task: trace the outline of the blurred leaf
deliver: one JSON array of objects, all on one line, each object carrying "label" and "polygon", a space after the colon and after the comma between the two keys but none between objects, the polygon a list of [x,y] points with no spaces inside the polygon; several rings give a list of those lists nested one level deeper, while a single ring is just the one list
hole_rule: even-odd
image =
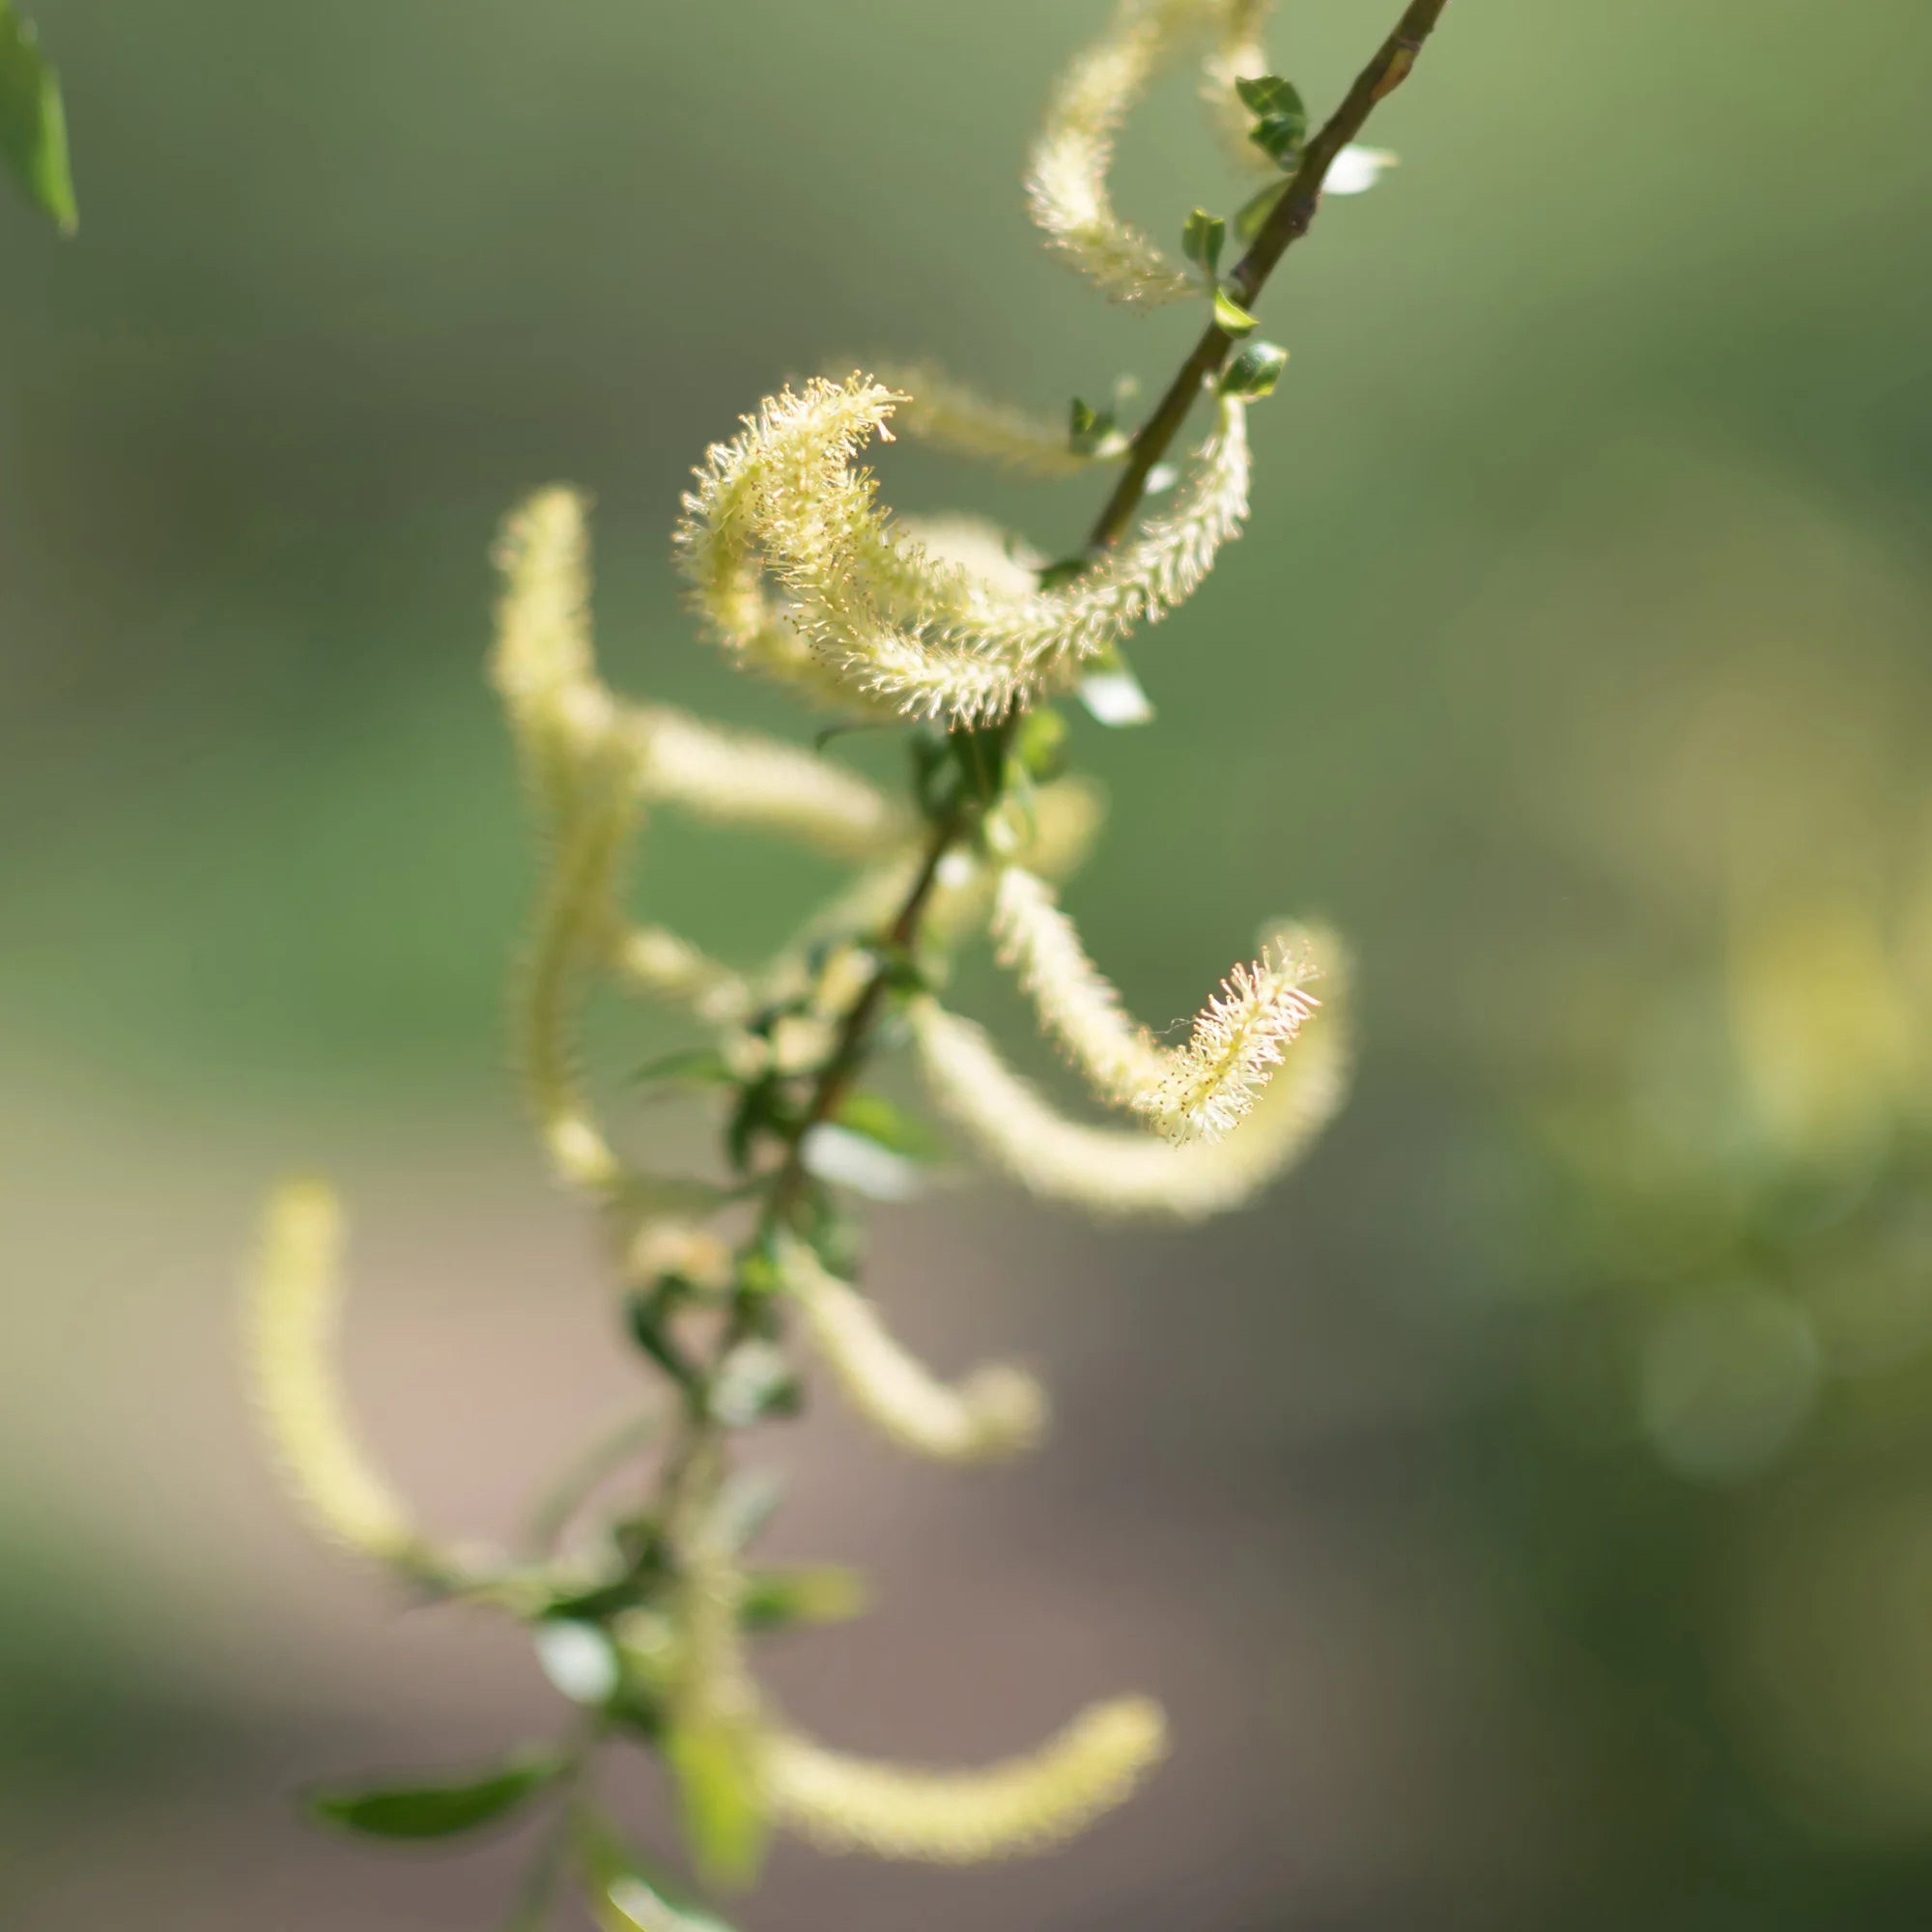
[{"label": "blurred leaf", "polygon": [[1235,337],[1241,337],[1251,332],[1259,326],[1256,318],[1233,298],[1224,288],[1216,288],[1213,300],[1213,313],[1216,324],[1228,334]]},{"label": "blurred leaf", "polygon": [[510,1814],[562,1774],[569,1760],[552,1749],[522,1752],[495,1769],[467,1779],[323,1790],[310,1794],[306,1804],[314,1815],[332,1824],[367,1835],[409,1840],[440,1838],[481,1828]]},{"label": "blurred leaf", "polygon": [[1236,84],[1240,99],[1257,117],[1249,138],[1284,167],[1293,166],[1306,136],[1308,125],[1307,109],[1295,87],[1276,74],[1237,80]]},{"label": "blurred leaf", "polygon": [[1116,649],[1095,662],[1094,668],[1083,677],[1077,689],[1078,697],[1095,722],[1111,729],[1144,725],[1154,718],[1154,710],[1144,688],[1122,655]]},{"label": "blurred leaf", "polygon": [[710,1528],[721,1548],[736,1555],[753,1542],[770,1519],[782,1496],[783,1481],[769,1470],[742,1467],[727,1478],[711,1512]]},{"label": "blurred leaf", "polygon": [[732,1932],[726,1922],[687,1896],[679,1887],[599,1820],[592,1822],[579,1832],[579,1855],[590,1911],[601,1932]]},{"label": "blurred leaf", "polygon": [[635,1084],[666,1084],[683,1086],[734,1085],[734,1076],[722,1052],[714,1046],[701,1046],[672,1052],[648,1062],[631,1076]]},{"label": "blurred leaf", "polygon": [[708,1409],[713,1419],[728,1428],[744,1427],[771,1417],[797,1413],[802,1404],[803,1388],[783,1350],[771,1341],[753,1338],[734,1346],[712,1378],[708,1390]]},{"label": "blurred leaf", "polygon": [[1117,422],[1111,412],[1095,410],[1076,396],[1070,404],[1068,446],[1076,455],[1093,456],[1112,447],[1121,439]]},{"label": "blurred leaf", "polygon": [[688,1391],[697,1386],[698,1375],[669,1333],[668,1321],[677,1297],[662,1289],[633,1293],[626,1301],[626,1324],[634,1343],[677,1383]]},{"label": "blurred leaf", "polygon": [[1264,397],[1272,392],[1289,358],[1289,352],[1280,346],[1265,342],[1254,342],[1241,347],[1225,369],[1218,385],[1220,394],[1252,399]]},{"label": "blurred leaf", "polygon": [[768,1831],[756,1762],[755,1738],[746,1725],[720,1717],[677,1723],[666,1738],[665,1755],[676,1780],[683,1830],[696,1871],[709,1883],[735,1889],[750,1885],[762,1865]]},{"label": "blurred leaf", "polygon": [[1040,705],[1026,713],[1013,737],[1013,759],[1030,779],[1043,783],[1058,778],[1066,767],[1068,728],[1064,717],[1050,706]]},{"label": "blurred leaf", "polygon": [[1251,242],[1260,231],[1276,205],[1292,185],[1288,180],[1270,183],[1242,205],[1234,217],[1234,230],[1238,240],[1245,244]]},{"label": "blurred leaf", "polygon": [[940,1158],[945,1151],[943,1144],[927,1124],[878,1093],[862,1090],[849,1094],[840,1103],[832,1118],[842,1127],[867,1138],[886,1150],[915,1161],[927,1162]]},{"label": "blurred leaf", "polygon": [[1226,236],[1226,222],[1197,207],[1189,216],[1182,230],[1182,252],[1211,279],[1217,272]]},{"label": "blurred leaf", "polygon": [[64,106],[56,75],[40,52],[35,28],[17,13],[11,0],[0,0],[0,157],[14,171],[31,200],[52,219],[64,234],[73,234],[78,224],[67,142]]},{"label": "blurred leaf", "polygon": [[752,1630],[777,1630],[799,1624],[815,1625],[849,1620],[869,1608],[869,1595],[863,1577],[845,1565],[816,1564],[754,1571],[746,1577],[739,1604],[741,1623]]},{"label": "blurred leaf", "polygon": [[570,1618],[553,1617],[538,1622],[532,1629],[532,1640],[542,1670],[554,1689],[574,1703],[592,1708],[604,1705],[617,1689],[621,1674],[615,1650],[608,1634],[594,1624]]},{"label": "blurred leaf", "polygon": [[808,1172],[822,1181],[850,1189],[874,1201],[895,1202],[910,1200],[922,1191],[923,1180],[918,1160],[881,1144],[871,1135],[827,1120],[810,1128],[800,1143],[801,1158]]}]

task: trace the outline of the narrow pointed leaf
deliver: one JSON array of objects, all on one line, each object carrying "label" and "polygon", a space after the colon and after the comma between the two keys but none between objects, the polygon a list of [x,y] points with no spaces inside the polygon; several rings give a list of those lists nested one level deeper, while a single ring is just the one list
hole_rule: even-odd
[{"label": "narrow pointed leaf", "polygon": [[41,53],[35,29],[8,0],[0,0],[0,157],[14,174],[30,199],[67,235],[77,228],[77,212],[71,180],[62,98],[55,73]]},{"label": "narrow pointed leaf", "polygon": [[679,1724],[666,1740],[666,1756],[676,1781],[681,1821],[693,1862],[700,1877],[718,1887],[737,1889],[750,1885],[762,1865],[769,1832],[753,1742],[742,1726],[724,1719]]},{"label": "narrow pointed leaf", "polygon": [[308,1808],[321,1820],[361,1834],[395,1839],[435,1839],[476,1830],[508,1816],[561,1775],[568,1760],[553,1750],[524,1752],[484,1773],[463,1779],[442,1778],[380,1786],[331,1788],[309,1794]]}]

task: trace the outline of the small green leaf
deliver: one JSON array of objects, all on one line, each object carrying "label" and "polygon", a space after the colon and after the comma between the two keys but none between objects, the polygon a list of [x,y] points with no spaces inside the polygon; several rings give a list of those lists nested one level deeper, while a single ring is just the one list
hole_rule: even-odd
[{"label": "small green leaf", "polygon": [[1068,445],[1073,454],[1091,457],[1110,451],[1121,439],[1118,424],[1111,412],[1094,410],[1082,399],[1075,397],[1070,404]]},{"label": "small green leaf", "polygon": [[1029,778],[1039,783],[1051,781],[1065,771],[1067,757],[1068,728],[1064,718],[1049,706],[1041,705],[1029,712],[1020,723],[1014,737],[1013,758]]},{"label": "small green leaf", "polygon": [[708,1530],[720,1547],[734,1554],[745,1550],[765,1527],[783,1496],[783,1480],[769,1469],[744,1468],[735,1471],[724,1483],[709,1516]]},{"label": "small green leaf", "polygon": [[803,1402],[803,1389],[782,1350],[770,1341],[753,1338],[735,1346],[708,1383],[707,1409],[712,1418],[727,1428],[745,1427],[770,1417],[797,1413]]},{"label": "small green leaf", "polygon": [[677,1298],[674,1284],[666,1284],[657,1291],[635,1292],[626,1301],[626,1323],[632,1339],[642,1351],[688,1392],[698,1386],[699,1376],[671,1336],[668,1321]]},{"label": "small green leaf", "polygon": [[17,13],[11,0],[0,0],[0,158],[14,171],[30,199],[67,235],[77,228],[77,214],[68,150],[63,100],[55,73],[41,53],[35,28]]},{"label": "small green leaf", "polygon": [[684,1049],[667,1054],[647,1063],[632,1075],[633,1082],[639,1085],[672,1085],[686,1087],[733,1084],[734,1076],[722,1052],[714,1046]]},{"label": "small green leaf", "polygon": [[676,1781],[681,1821],[694,1864],[702,1879],[721,1888],[740,1889],[752,1883],[762,1863],[768,1833],[754,1740],[748,1727],[720,1717],[677,1724],[665,1740],[665,1755]]},{"label": "small green leaf", "polygon": [[1217,287],[1214,294],[1213,310],[1215,324],[1227,334],[1237,338],[1252,332],[1258,326],[1258,320],[1231,297],[1224,288]]},{"label": "small green leaf", "polygon": [[891,1202],[908,1201],[920,1193],[923,1182],[918,1162],[882,1145],[870,1136],[828,1120],[811,1126],[799,1143],[800,1157],[806,1171],[821,1181],[847,1188],[873,1200]]},{"label": "small green leaf", "polygon": [[1292,183],[1286,179],[1270,183],[1242,205],[1234,217],[1234,230],[1238,240],[1245,245],[1258,235],[1280,199],[1288,192]]},{"label": "small green leaf", "polygon": [[310,1794],[307,1806],[316,1817],[355,1833],[393,1839],[433,1839],[469,1832],[504,1818],[559,1776],[569,1761],[554,1750],[532,1750],[521,1753],[489,1772],[463,1780],[327,1789]]},{"label": "small green leaf", "polygon": [[869,1594],[859,1573],[843,1565],[818,1564],[753,1571],[746,1577],[739,1602],[740,1621],[747,1629],[760,1631],[777,1630],[799,1624],[815,1625],[850,1620],[869,1608]]},{"label": "small green leaf", "polygon": [[839,1104],[833,1117],[838,1124],[872,1141],[891,1151],[916,1161],[926,1162],[940,1158],[945,1151],[944,1144],[929,1126],[883,1095],[863,1090],[850,1093]]},{"label": "small green leaf", "polygon": [[554,1617],[537,1622],[530,1633],[538,1661],[551,1685],[570,1701],[588,1708],[602,1707],[617,1690],[620,1679],[619,1663],[610,1635],[595,1624],[567,1618]]},{"label": "small green leaf", "polygon": [[1225,240],[1226,222],[1197,207],[1189,216],[1182,230],[1182,246],[1185,256],[1203,270],[1205,275],[1211,279],[1217,272]]},{"label": "small green leaf", "polygon": [[602,1820],[587,1820],[580,1827],[577,1836],[577,1856],[591,1916],[602,1932],[732,1932],[727,1923],[693,1900],[650,1861],[626,1844]]},{"label": "small green leaf", "polygon": [[1266,396],[1272,392],[1289,358],[1289,351],[1272,343],[1257,341],[1243,345],[1235,355],[1220,378],[1218,388],[1222,395],[1254,399]]},{"label": "small green leaf", "polygon": [[1249,139],[1286,169],[1295,165],[1307,134],[1308,121],[1306,106],[1294,86],[1278,75],[1267,75],[1236,81],[1237,95],[1256,117]]},{"label": "small green leaf", "polygon": [[1052,590],[1063,587],[1082,575],[1090,566],[1090,559],[1083,554],[1059,560],[1044,566],[1037,572],[1038,585],[1041,590]]},{"label": "small green leaf", "polygon": [[1095,722],[1110,728],[1133,727],[1151,723],[1155,713],[1146,691],[1123,656],[1116,648],[1095,661],[1077,688],[1078,697]]}]

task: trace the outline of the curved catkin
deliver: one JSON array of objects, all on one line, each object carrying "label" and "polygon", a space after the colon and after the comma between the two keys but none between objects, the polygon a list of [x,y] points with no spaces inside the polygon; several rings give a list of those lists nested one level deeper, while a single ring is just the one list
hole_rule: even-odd
[{"label": "curved catkin", "polygon": [[1196,1018],[1188,1044],[1176,1050],[1161,1046],[1147,1029],[1127,1017],[1115,987],[1091,961],[1074,926],[1042,881],[1019,867],[1010,867],[1001,876],[994,903],[992,926],[1002,963],[1015,970],[1047,1031],[1102,1099],[1133,1109],[1173,1141],[1220,1139],[1247,1115],[1316,1003],[1306,986],[1319,971],[1304,952],[1266,950],[1256,963],[1237,965]]},{"label": "curved catkin", "polygon": [[838,1753],[789,1733],[778,1733],[766,1745],[763,1764],[768,1796],[776,1821],[827,1850],[963,1866],[1047,1851],[1123,1802],[1166,1752],[1166,1725],[1158,1706],[1145,1697],[1124,1697],[1092,1707],[1034,1752],[974,1771],[941,1771],[888,1763]]},{"label": "curved catkin", "polygon": [[490,674],[512,727],[526,783],[539,806],[554,816],[569,808],[582,748],[608,726],[611,706],[596,676],[589,611],[588,498],[577,490],[554,485],[527,497],[503,522],[492,555],[501,577]]},{"label": "curved catkin", "polygon": [[1105,34],[1076,54],[1055,85],[1029,158],[1025,184],[1028,212],[1053,250],[1117,303],[1146,309],[1202,297],[1203,282],[1116,212],[1107,182],[1121,127],[1192,18],[1206,11],[1201,0],[1123,0]]},{"label": "curved catkin", "polygon": [[874,379],[903,396],[895,415],[895,427],[907,436],[957,456],[988,462],[1025,474],[1050,478],[1068,477],[1092,469],[1100,458],[1073,450],[1065,421],[1051,421],[1016,406],[987,396],[927,362],[901,366],[888,364],[875,368]]},{"label": "curved catkin", "polygon": [[623,1183],[627,1170],[612,1148],[581,1079],[576,1036],[578,1014],[589,974],[605,952],[612,926],[611,887],[628,843],[635,809],[629,788],[606,774],[590,802],[574,814],[553,853],[526,968],[513,1011],[520,1059],[530,1108],[555,1176],[565,1186],[606,1199]]},{"label": "curved catkin", "polygon": [[941,1381],[887,1333],[872,1305],[848,1285],[830,1274],[804,1244],[789,1243],[782,1260],[784,1287],[801,1312],[815,1348],[854,1410],[898,1447],[930,1459],[957,1463],[1000,1460],[1024,1451],[1037,1441],[1045,1419],[1045,1398],[1035,1379],[1016,1368],[996,1364],[977,1370],[956,1385]]},{"label": "curved catkin", "polygon": [[335,1351],[341,1311],[344,1225],[337,1195],[320,1180],[290,1180],[273,1191],[264,1217],[259,1251],[250,1273],[246,1305],[248,1354],[258,1406],[291,1486],[327,1536],[387,1563],[412,1568],[426,1548],[402,1502],[367,1459],[356,1437],[337,1378]]},{"label": "curved catkin", "polygon": [[873,859],[902,843],[912,829],[907,812],[867,781],[809,750],[762,734],[723,729],[668,706],[631,706],[621,716],[636,757],[639,791],[648,802],[670,804],[706,822],[769,832],[843,859]]},{"label": "curved catkin", "polygon": [[[864,441],[886,429],[897,396],[870,379],[856,375],[841,385],[819,380],[770,400],[735,441],[714,447],[687,502],[677,549],[698,609],[723,645],[742,660],[858,708],[966,723],[990,721],[1075,684],[1091,664],[1191,595],[1247,515],[1250,463],[1243,404],[1223,398],[1214,430],[1192,456],[1168,512],[1070,582],[1051,589],[1016,588],[1009,572],[977,572],[933,553],[877,507],[873,478],[852,466]],[[789,600],[781,612],[766,585],[766,573]],[[775,623],[783,629],[783,649],[768,650]]]},{"label": "curved catkin", "polygon": [[1198,1220],[1242,1207],[1298,1160],[1338,1112],[1346,1095],[1350,1057],[1345,966],[1333,942],[1320,936],[1308,944],[1323,963],[1325,999],[1243,1122],[1224,1139],[1173,1146],[1147,1132],[1105,1127],[1070,1120],[1006,1063],[982,1028],[927,999],[915,1005],[911,1016],[919,1065],[937,1104],[985,1158],[1033,1194],[1109,1219]]}]

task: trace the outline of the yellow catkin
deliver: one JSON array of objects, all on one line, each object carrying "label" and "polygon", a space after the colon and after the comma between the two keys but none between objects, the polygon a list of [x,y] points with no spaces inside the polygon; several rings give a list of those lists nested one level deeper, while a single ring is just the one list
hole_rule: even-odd
[{"label": "yellow catkin", "polygon": [[815,1348],[853,1410],[902,1450],[941,1462],[971,1463],[1004,1459],[1031,1447],[1037,1439],[1045,1420],[1045,1398],[1036,1379],[1016,1368],[994,1364],[977,1370],[955,1385],[941,1381],[886,1332],[873,1306],[851,1287],[832,1276],[803,1243],[790,1243],[782,1261],[784,1286],[801,1312]]},{"label": "yellow catkin", "polygon": [[555,1176],[569,1188],[607,1197],[623,1183],[627,1172],[605,1133],[580,1076],[576,1039],[578,1011],[588,974],[602,952],[611,922],[611,888],[626,847],[634,808],[627,788],[605,780],[599,795],[572,820],[553,855],[526,965],[513,1012],[528,1102]]},{"label": "yellow catkin", "polygon": [[737,440],[713,447],[686,502],[676,547],[697,609],[718,640],[740,661],[843,699],[852,709],[983,722],[1072,684],[1143,623],[1155,621],[1197,589],[1222,545],[1238,531],[1248,506],[1249,457],[1242,405],[1224,398],[1215,429],[1191,458],[1168,511],[1069,583],[1045,591],[1005,566],[989,574],[937,554],[878,508],[872,477],[853,465],[867,440],[884,432],[899,395],[857,374],[842,384],[820,380],[769,400]]},{"label": "yellow catkin", "polygon": [[1116,302],[1138,308],[1155,307],[1203,296],[1202,278],[1169,257],[1148,235],[1117,213],[1107,183],[1122,124],[1158,71],[1169,59],[1183,29],[1207,10],[1200,0],[1123,0],[1105,34],[1074,56],[1054,86],[1039,132],[1029,156],[1026,178],[1027,206],[1049,247]]},{"label": "yellow catkin", "polygon": [[975,1771],[942,1771],[875,1761],[836,1752],[790,1733],[779,1733],[765,1746],[764,1775],[775,1819],[829,1851],[961,1865],[998,1861],[1046,1850],[1071,1836],[1124,1801],[1166,1752],[1166,1726],[1158,1706],[1144,1697],[1123,1697],[1090,1708],[1036,1751]]},{"label": "yellow catkin", "polygon": [[1237,965],[1195,1020],[1187,1045],[1167,1049],[1124,1011],[1116,989],[1093,964],[1073,925],[1042,880],[1015,866],[1001,875],[992,921],[1001,961],[1015,970],[1045,1028],[1103,1099],[1136,1110],[1174,1141],[1219,1139],[1233,1129],[1254,1105],[1293,1037],[1318,1004],[1305,988],[1318,970],[1303,952],[1266,951],[1254,965]]},{"label": "yellow catkin", "polygon": [[905,810],[861,777],[803,748],[760,734],[719,728],[668,706],[634,706],[623,713],[623,726],[637,760],[638,784],[647,802],[669,804],[709,822],[787,836],[841,859],[873,859],[902,841],[910,831]]},{"label": "yellow catkin", "polygon": [[291,1180],[276,1188],[268,1205],[246,1301],[248,1351],[258,1406],[292,1488],[327,1535],[368,1555],[405,1568],[417,1566],[426,1549],[404,1505],[364,1455],[350,1420],[334,1362],[342,1296],[343,1217],[335,1192],[318,1180]]},{"label": "yellow catkin", "polygon": [[1104,1218],[1193,1221],[1241,1207],[1298,1159],[1339,1110],[1347,1092],[1350,1064],[1345,969],[1337,946],[1325,936],[1284,935],[1288,944],[1304,943],[1322,962],[1326,999],[1244,1121],[1225,1139],[1172,1146],[1147,1132],[1104,1127],[1068,1119],[1007,1064],[981,1028],[927,1000],[914,1006],[912,1019],[920,1067],[938,1105],[991,1162],[1029,1191]]},{"label": "yellow catkin", "polygon": [[904,395],[895,414],[895,426],[908,436],[956,455],[990,462],[1023,473],[1044,477],[1066,477],[1090,469],[1097,458],[1072,450],[1065,421],[1051,421],[1018,407],[987,397],[929,363],[901,366],[886,365],[875,370],[875,380]]}]

